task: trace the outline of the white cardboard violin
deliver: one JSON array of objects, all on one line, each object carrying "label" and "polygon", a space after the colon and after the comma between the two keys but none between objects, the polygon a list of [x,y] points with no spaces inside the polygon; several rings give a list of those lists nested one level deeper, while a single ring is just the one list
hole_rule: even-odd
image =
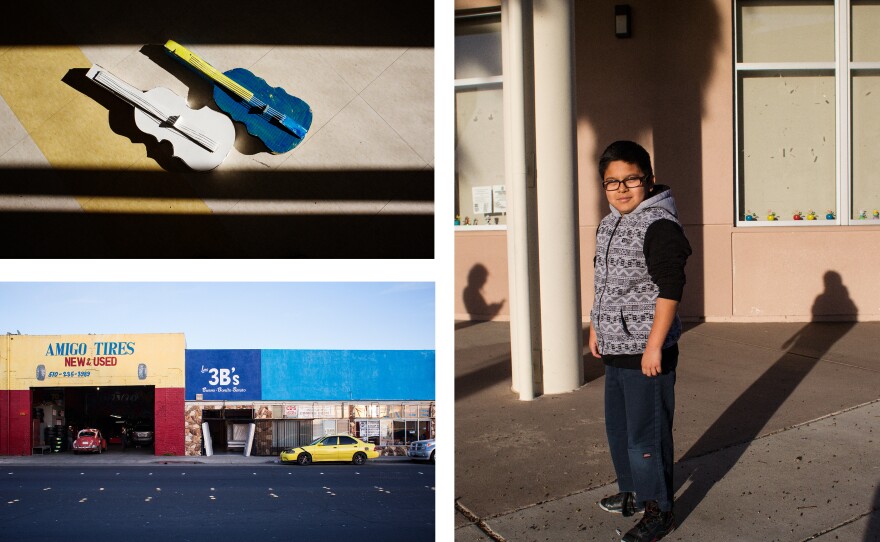
[{"label": "white cardboard violin", "polygon": [[213,169],[221,164],[231,149],[235,139],[235,129],[232,121],[224,114],[205,107],[196,110],[189,107],[184,98],[163,87],[157,87],[147,91],[142,91],[125,82],[100,66],[93,65],[86,76],[133,106],[136,126],[142,131],[153,136],[159,141],[168,140],[172,145],[175,155],[194,170],[205,171]]}]

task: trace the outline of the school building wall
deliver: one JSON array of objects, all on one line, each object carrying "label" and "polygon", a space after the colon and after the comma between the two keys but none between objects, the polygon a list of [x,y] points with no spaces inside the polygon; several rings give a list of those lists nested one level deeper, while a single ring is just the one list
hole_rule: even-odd
[{"label": "school building wall", "polygon": [[[616,139],[638,140],[651,153],[658,182],[672,186],[682,221],[694,252],[687,265],[687,284],[680,312],[687,320],[738,321],[880,320],[880,290],[875,287],[874,271],[880,264],[880,251],[873,250],[880,242],[880,229],[868,226],[842,226],[735,228],[735,152],[733,3],[728,0],[681,2],[631,1],[633,34],[628,40],[615,37],[613,19],[615,0],[601,0],[574,3],[577,110],[579,221],[582,312],[586,321],[592,304],[595,234],[599,222],[609,209],[600,187],[596,163],[604,147]],[[458,231],[455,235],[455,316],[463,320],[509,319],[508,297],[506,231]],[[485,6],[486,1],[456,0],[457,10]]]}]

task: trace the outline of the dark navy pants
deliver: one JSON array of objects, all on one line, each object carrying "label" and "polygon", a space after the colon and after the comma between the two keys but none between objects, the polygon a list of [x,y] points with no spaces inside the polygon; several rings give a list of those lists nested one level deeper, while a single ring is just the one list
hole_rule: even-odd
[{"label": "dark navy pants", "polygon": [[674,370],[651,378],[643,375],[640,369],[631,369],[605,366],[605,416],[607,437],[620,491],[635,492],[637,502],[656,500],[662,511],[671,511],[674,494],[672,485],[673,479],[674,448],[672,430],[674,410],[674,389],[676,374]]}]

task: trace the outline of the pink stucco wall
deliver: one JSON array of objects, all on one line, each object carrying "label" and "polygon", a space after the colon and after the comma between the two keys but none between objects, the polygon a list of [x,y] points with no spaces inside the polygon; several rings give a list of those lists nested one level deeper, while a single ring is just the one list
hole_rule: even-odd
[{"label": "pink stucco wall", "polygon": [[[592,259],[596,226],[608,209],[598,185],[597,157],[608,143],[618,139],[634,139],[651,151],[658,181],[673,187],[684,226],[695,252],[687,267],[688,283],[681,309],[684,318],[720,321],[764,321],[826,319],[880,320],[880,288],[876,288],[875,270],[880,266],[880,228],[862,227],[776,228],[734,228],[734,144],[732,3],[727,0],[658,3],[647,0],[632,1],[633,38],[620,40],[613,35],[613,7],[617,0],[576,3],[575,15],[577,96],[578,100],[579,213],[583,315],[588,316],[592,301]],[[486,279],[477,290],[487,304],[508,298],[506,232],[458,232],[455,237],[456,318],[465,319],[509,319],[506,303],[497,312],[469,310],[465,303],[469,272],[478,264],[486,268]]]}]

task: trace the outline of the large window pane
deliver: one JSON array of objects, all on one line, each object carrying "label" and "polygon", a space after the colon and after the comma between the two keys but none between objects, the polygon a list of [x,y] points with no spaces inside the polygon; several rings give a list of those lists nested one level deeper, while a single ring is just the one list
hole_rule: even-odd
[{"label": "large window pane", "polygon": [[485,225],[506,224],[506,202],[504,184],[504,174],[502,92],[500,88],[461,90],[456,93],[456,215],[460,215],[462,225],[467,217],[470,224]]},{"label": "large window pane", "polygon": [[835,57],[834,28],[834,2],[795,2],[777,5],[753,2],[742,2],[740,6],[740,27],[741,33],[739,62],[833,62]]},{"label": "large window pane", "polygon": [[768,210],[772,210],[782,219],[791,219],[794,212],[799,210],[806,215],[808,210],[814,210],[824,218],[826,210],[836,210],[835,85],[833,74],[776,72],[742,77],[741,89],[741,137],[742,141],[741,172],[742,176],[740,220],[750,211],[757,213],[760,220],[765,220]]},{"label": "large window pane", "polygon": [[852,5],[851,17],[852,31],[851,41],[852,45],[852,60],[856,62],[880,62],[880,12],[880,1],[874,0],[872,1],[854,1]]},{"label": "large window pane", "polygon": [[501,32],[500,15],[490,16],[456,21],[455,54],[455,79],[482,78],[501,75],[502,71],[501,62]]},{"label": "large window pane", "polygon": [[860,213],[864,210],[868,219],[873,219],[874,210],[880,210],[880,125],[877,121],[880,117],[880,73],[874,72],[853,77],[852,84],[852,175],[853,179],[852,198],[852,218],[859,218]]}]

